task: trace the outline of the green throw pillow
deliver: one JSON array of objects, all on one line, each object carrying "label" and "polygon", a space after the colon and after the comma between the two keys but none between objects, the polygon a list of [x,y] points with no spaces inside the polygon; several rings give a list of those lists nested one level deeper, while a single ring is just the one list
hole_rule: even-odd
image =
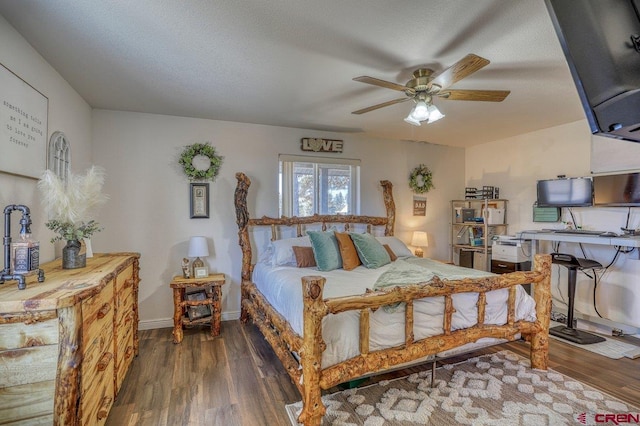
[{"label": "green throw pillow", "polygon": [[385,265],[391,262],[390,256],[385,248],[373,235],[366,233],[361,234],[355,233],[349,233],[353,241],[359,256],[364,266],[371,269],[375,269]]},{"label": "green throw pillow", "polygon": [[333,230],[328,231],[306,231],[310,238],[313,251],[317,266],[320,271],[330,271],[336,269],[342,268],[342,258],[339,249],[338,243]]}]

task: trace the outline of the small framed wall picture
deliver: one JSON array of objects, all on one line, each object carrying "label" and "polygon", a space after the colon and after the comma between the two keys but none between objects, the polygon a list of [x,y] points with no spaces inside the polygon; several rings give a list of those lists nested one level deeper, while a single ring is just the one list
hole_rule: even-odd
[{"label": "small framed wall picture", "polygon": [[426,197],[418,197],[414,196],[413,199],[413,215],[416,216],[426,216],[426,209],[427,201]]},{"label": "small framed wall picture", "polygon": [[209,218],[209,183],[190,183],[190,218]]},{"label": "small framed wall picture", "polygon": [[195,267],[194,270],[194,278],[206,278],[209,276],[209,272],[207,267],[206,266],[204,267]]}]

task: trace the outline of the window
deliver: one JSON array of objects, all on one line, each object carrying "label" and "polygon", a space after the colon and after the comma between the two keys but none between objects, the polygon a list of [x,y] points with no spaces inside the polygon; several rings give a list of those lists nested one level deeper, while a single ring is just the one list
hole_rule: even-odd
[{"label": "window", "polygon": [[289,156],[281,155],[279,160],[280,166],[280,214],[287,216],[310,216],[314,214],[332,215],[339,214],[359,214],[359,172],[360,160],[324,158],[301,156]]},{"label": "window", "polygon": [[48,169],[52,171],[62,182],[66,184],[69,175],[71,156],[70,147],[63,132],[57,131],[52,134],[49,143],[49,152]]}]

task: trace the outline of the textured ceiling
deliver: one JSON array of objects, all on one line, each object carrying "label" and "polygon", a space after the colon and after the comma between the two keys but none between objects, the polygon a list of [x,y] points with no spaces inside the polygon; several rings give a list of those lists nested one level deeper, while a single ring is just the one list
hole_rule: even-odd
[{"label": "textured ceiling", "polygon": [[[585,118],[543,0],[360,0],[230,0],[226,1],[198,0],[0,0],[0,12],[92,107],[312,129],[362,133],[375,137],[421,141],[458,146],[470,146]],[[458,89],[483,89],[512,90],[503,103],[438,100],[434,102],[447,117],[435,123],[416,127],[403,122],[412,105],[407,102],[355,116],[351,111],[400,97],[402,93],[353,81],[353,77],[366,75],[403,84],[410,79],[412,70],[425,65],[438,71],[455,63],[470,52],[491,60],[488,66],[451,87]]]}]

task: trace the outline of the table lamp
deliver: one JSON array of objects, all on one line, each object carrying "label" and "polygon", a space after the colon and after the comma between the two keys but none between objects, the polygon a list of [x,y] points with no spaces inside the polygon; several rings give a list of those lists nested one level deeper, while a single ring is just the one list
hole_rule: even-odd
[{"label": "table lamp", "polygon": [[192,276],[195,276],[195,268],[201,268],[205,266],[204,261],[200,258],[209,256],[208,246],[207,242],[206,237],[202,236],[195,236],[190,238],[187,256],[191,258],[195,258],[192,263]]},{"label": "table lamp", "polygon": [[414,231],[413,236],[411,241],[411,245],[416,247],[415,256],[419,257],[423,257],[424,253],[421,247],[428,247],[428,237],[426,232],[420,231]]}]

